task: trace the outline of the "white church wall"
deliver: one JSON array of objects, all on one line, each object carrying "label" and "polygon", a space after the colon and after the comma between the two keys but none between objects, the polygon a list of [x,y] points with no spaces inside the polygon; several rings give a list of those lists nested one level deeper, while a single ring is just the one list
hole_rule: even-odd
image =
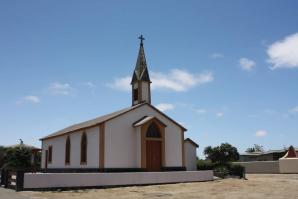
[{"label": "white church wall", "polygon": [[[165,124],[168,126],[165,129],[165,167],[178,167],[182,166],[182,137],[181,128],[149,106],[150,105],[144,105],[123,115],[110,120],[105,123],[105,162],[104,164],[105,168],[141,168],[141,147],[140,128],[135,128],[131,125],[136,121],[145,116],[155,116]],[[70,165],[65,165],[65,146],[67,135],[49,139],[43,141],[42,160],[42,168],[44,168],[45,151],[51,144],[53,148],[52,163],[48,163],[48,168],[99,168],[99,126],[87,129],[86,132],[88,142],[87,157],[87,165],[80,165],[80,147],[82,131],[75,132],[70,134],[71,144],[71,152]]]},{"label": "white church wall", "polygon": [[167,126],[165,130],[165,167],[178,167],[182,166],[182,147],[181,128],[159,113],[152,108],[147,105],[138,108],[123,115],[106,122],[105,137],[105,168],[141,168],[141,153],[140,155],[141,147],[140,140],[135,129],[132,124],[144,116],[154,116],[161,120]]},{"label": "white church wall", "polygon": [[144,116],[144,106],[136,110],[131,111],[121,116],[115,118],[105,123],[105,168],[140,168],[140,163],[138,163],[137,152],[141,150],[140,145],[136,143],[141,141],[137,139],[137,134],[132,124],[137,120]]},{"label": "white church wall", "polygon": [[140,126],[136,128],[135,127],[136,137],[136,141],[135,139],[136,147],[136,158],[137,168],[141,168],[141,140],[140,142],[141,138],[141,126]]},{"label": "white church wall", "polygon": [[71,143],[70,158],[70,164],[65,166],[65,147],[67,135],[56,137],[49,139],[43,141],[42,148],[42,168],[45,168],[45,149],[46,151],[51,144],[52,148],[52,163],[48,163],[48,168],[98,168],[99,166],[99,126],[86,129],[87,143],[87,164],[81,164],[80,160],[81,138],[83,131],[79,131],[69,134]]},{"label": "white church wall", "polygon": [[197,168],[196,164],[197,160],[196,147],[192,144],[189,142],[184,142],[185,156],[185,165],[187,170],[189,171],[193,171],[197,170]]},{"label": "white church wall", "polygon": [[167,126],[165,132],[165,151],[166,155],[165,159],[165,163],[167,167],[172,167],[183,166],[182,161],[182,147],[181,128],[174,126],[175,125],[166,124]]},{"label": "white church wall", "polygon": [[[48,168],[55,168],[55,167],[59,168],[64,167],[65,149],[66,136],[60,136],[62,137],[57,137],[43,141],[42,158],[43,167],[45,164],[45,151],[48,150],[49,146],[52,146],[52,163],[48,162]],[[62,164],[63,162],[63,166]]]},{"label": "white church wall", "polygon": [[164,116],[156,111],[152,108],[148,106],[145,107],[148,107],[148,112],[150,116],[154,116],[161,120],[161,121],[168,126],[165,129],[165,166],[168,167],[179,167],[183,166],[182,159],[182,146],[183,148],[182,141],[182,129]]}]

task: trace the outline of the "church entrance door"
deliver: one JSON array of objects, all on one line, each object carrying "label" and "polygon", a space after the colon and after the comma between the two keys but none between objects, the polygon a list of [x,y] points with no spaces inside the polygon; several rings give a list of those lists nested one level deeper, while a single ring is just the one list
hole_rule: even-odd
[{"label": "church entrance door", "polygon": [[158,140],[147,140],[146,143],[146,155],[147,171],[161,171],[162,163],[162,142]]}]

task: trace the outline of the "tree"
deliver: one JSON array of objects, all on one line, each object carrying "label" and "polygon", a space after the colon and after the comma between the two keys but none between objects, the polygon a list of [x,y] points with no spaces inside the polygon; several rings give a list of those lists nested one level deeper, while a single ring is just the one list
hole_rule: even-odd
[{"label": "tree", "polygon": [[1,146],[0,147],[0,168],[2,168],[5,163],[6,150],[5,147]]},{"label": "tree", "polygon": [[250,148],[248,148],[247,147],[246,152],[264,152],[263,146],[255,144],[254,143],[254,147]]},{"label": "tree", "polygon": [[6,163],[8,167],[19,168],[27,168],[31,166],[31,148],[27,147],[17,146],[19,147],[11,147],[6,149],[5,162]]},{"label": "tree", "polygon": [[[8,168],[21,169],[30,168],[34,166],[34,168],[39,168],[41,163],[41,152],[37,150],[32,146],[24,144],[23,140],[21,138],[20,140],[20,144],[13,145],[9,147],[0,146],[0,169],[4,168]],[[34,160],[34,164],[35,165],[31,165],[32,152],[34,148],[35,154]]]},{"label": "tree", "polygon": [[212,161],[212,163],[221,164],[219,165],[225,164],[229,162],[238,160],[239,158],[239,154],[236,147],[234,147],[228,143],[223,143],[219,146],[213,147],[209,146],[204,149],[204,154],[206,157],[208,159]]}]

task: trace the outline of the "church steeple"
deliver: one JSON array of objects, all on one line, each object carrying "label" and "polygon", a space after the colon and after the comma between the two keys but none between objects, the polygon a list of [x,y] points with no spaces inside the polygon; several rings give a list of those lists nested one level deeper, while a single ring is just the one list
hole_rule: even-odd
[{"label": "church steeple", "polygon": [[148,71],[147,66],[144,49],[143,40],[145,40],[145,39],[142,34],[139,38],[140,40],[140,44],[138,56],[135,68],[133,75],[131,84],[132,84],[138,81],[143,81],[150,82],[149,72]]},{"label": "church steeple", "polygon": [[139,38],[140,40],[140,44],[138,56],[133,75],[131,83],[132,87],[132,105],[135,105],[140,103],[145,102],[151,103],[151,99],[150,84],[151,83],[148,70],[145,56],[143,40],[145,40],[145,39],[142,34]]}]

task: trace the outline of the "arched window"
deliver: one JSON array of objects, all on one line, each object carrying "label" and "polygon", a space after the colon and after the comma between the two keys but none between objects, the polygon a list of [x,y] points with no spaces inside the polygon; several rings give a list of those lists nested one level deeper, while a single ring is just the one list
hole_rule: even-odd
[{"label": "arched window", "polygon": [[161,134],[159,128],[156,124],[157,123],[152,122],[149,126],[147,130],[146,137],[159,138],[161,137]]},{"label": "arched window", "polygon": [[66,164],[70,164],[70,154],[71,146],[70,137],[68,136],[66,140],[65,151],[65,162]]},{"label": "arched window", "polygon": [[87,137],[85,131],[82,135],[81,140],[81,163],[86,163],[87,161]]},{"label": "arched window", "polygon": [[49,146],[48,149],[48,162],[51,163],[52,163],[52,153],[53,149],[52,151],[52,146]]}]

